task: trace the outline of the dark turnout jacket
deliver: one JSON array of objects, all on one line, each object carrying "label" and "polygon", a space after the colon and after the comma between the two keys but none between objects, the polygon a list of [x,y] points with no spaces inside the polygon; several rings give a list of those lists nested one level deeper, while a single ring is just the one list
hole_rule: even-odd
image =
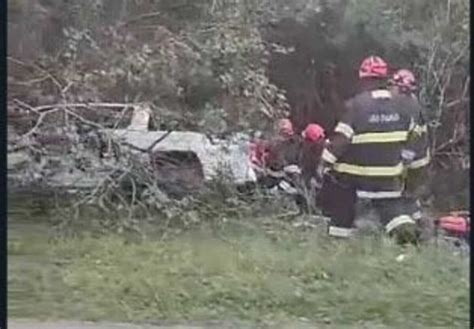
[{"label": "dark turnout jacket", "polygon": [[407,149],[413,152],[414,156],[413,161],[407,165],[407,173],[405,190],[409,194],[416,194],[423,191],[422,188],[427,179],[427,172],[424,170],[430,162],[431,158],[430,149],[430,141],[428,128],[424,113],[421,111],[415,114],[415,124],[414,132],[411,137],[406,148]]},{"label": "dark turnout jacket", "polygon": [[[408,142],[407,148],[415,153],[413,161],[407,166],[410,171],[415,171],[424,167],[429,164],[431,158],[429,144],[429,137],[428,128],[424,114],[420,105],[416,107],[418,111],[414,113],[415,127],[411,136]],[[413,98],[415,102],[419,102],[414,98]]]},{"label": "dark turnout jacket", "polygon": [[402,150],[408,146],[409,141],[416,140],[416,132],[417,122],[415,114],[421,112],[419,103],[409,96],[393,94],[384,89],[362,92],[346,102],[346,111],[336,126],[334,135],[327,146],[323,151],[322,158],[325,162],[330,163],[334,172],[355,187],[358,197],[371,199],[392,198],[400,197],[404,188],[403,174],[405,169],[401,158]]},{"label": "dark turnout jacket", "polygon": [[301,142],[299,136],[293,136],[293,137],[285,139],[278,138],[270,143],[270,155],[268,161],[268,167],[275,171],[281,171],[285,166],[298,164],[301,151]]}]

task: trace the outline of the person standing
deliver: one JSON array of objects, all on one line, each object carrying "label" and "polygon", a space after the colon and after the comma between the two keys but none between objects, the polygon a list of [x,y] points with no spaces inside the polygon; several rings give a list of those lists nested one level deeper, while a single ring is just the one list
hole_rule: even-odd
[{"label": "person standing", "polygon": [[[414,220],[421,222],[423,218],[419,199],[422,193],[427,180],[427,172],[426,168],[431,160],[428,129],[425,116],[420,105],[418,108],[419,112],[414,113],[415,119],[415,126],[413,135],[409,137],[409,142],[406,148],[402,151],[402,155],[405,165],[405,197],[406,207],[411,210],[412,216]],[[410,70],[402,69],[395,72],[389,81],[389,88],[392,93],[397,94],[403,94],[412,98],[418,101],[415,95],[417,88],[416,80],[414,75]]]},{"label": "person standing", "polygon": [[402,238],[406,236],[411,240],[416,233],[415,220],[399,205],[404,188],[403,179],[402,149],[406,146],[409,136],[416,126],[413,113],[417,113],[419,105],[412,97],[392,93],[386,87],[386,80],[388,76],[388,64],[379,56],[371,56],[363,60],[359,70],[361,92],[345,103],[345,112],[336,126],[334,135],[330,139],[328,145],[324,148],[316,174],[318,185],[322,185],[325,175],[333,178],[335,189],[354,193],[356,197],[353,202],[332,207],[330,214],[331,220],[328,230],[329,236],[340,237],[349,237],[354,233],[355,207],[356,203],[363,204],[376,211],[380,218],[388,235]]}]

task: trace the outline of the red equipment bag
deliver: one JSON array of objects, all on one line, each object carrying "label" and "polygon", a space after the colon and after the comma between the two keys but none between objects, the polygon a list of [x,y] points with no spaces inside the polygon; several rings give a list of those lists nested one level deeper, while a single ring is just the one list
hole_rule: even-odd
[{"label": "red equipment bag", "polygon": [[470,231],[470,220],[469,213],[463,212],[452,212],[450,215],[439,218],[436,222],[436,226],[441,229],[442,229],[448,233],[457,236],[467,236]]}]

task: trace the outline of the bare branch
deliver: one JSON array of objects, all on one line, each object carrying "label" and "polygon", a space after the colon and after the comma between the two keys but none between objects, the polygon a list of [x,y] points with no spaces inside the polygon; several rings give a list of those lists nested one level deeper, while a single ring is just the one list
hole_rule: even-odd
[{"label": "bare branch", "polygon": [[[92,121],[86,119],[74,112],[67,109],[68,108],[64,108],[62,109],[65,113],[69,114],[77,119],[83,123],[88,125],[99,129],[103,131],[104,127]],[[52,112],[48,112],[46,113],[50,113]]]},{"label": "bare branch", "polygon": [[450,108],[463,103],[471,101],[470,100],[469,96],[468,98],[463,98],[455,100],[454,100],[450,102],[445,105],[446,108]]},{"label": "bare branch", "polygon": [[130,24],[143,21],[144,19],[151,18],[159,17],[162,15],[161,12],[151,12],[153,13],[148,13],[133,17],[124,22],[120,23],[118,27],[121,28],[125,27]]},{"label": "bare branch", "polygon": [[18,59],[14,58],[10,56],[7,56],[7,60],[8,60],[18,65],[20,65],[26,67],[30,67],[39,71],[46,75],[51,79],[58,89],[60,92],[63,88],[63,87],[61,83],[49,72],[32,63],[26,63]]},{"label": "bare branch", "polygon": [[56,104],[40,106],[36,107],[36,110],[40,112],[52,109],[53,108],[91,108],[95,107],[112,108],[134,107],[138,105],[139,104],[127,103],[73,103],[71,104]]},{"label": "bare branch", "polygon": [[38,120],[37,120],[35,125],[31,130],[24,134],[20,136],[20,139],[23,139],[28,137],[36,133],[39,127],[42,123],[46,115],[57,112],[61,109],[54,109],[46,113],[40,113],[39,116]]}]

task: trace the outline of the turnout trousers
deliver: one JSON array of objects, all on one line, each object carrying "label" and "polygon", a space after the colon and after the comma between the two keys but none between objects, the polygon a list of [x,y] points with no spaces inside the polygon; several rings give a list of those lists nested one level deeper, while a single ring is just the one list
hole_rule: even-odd
[{"label": "turnout trousers", "polygon": [[[396,235],[406,235],[407,239],[411,239],[416,229],[416,223],[421,217],[421,211],[419,202],[415,198],[407,197],[376,199],[358,198],[356,188],[347,181],[341,180],[336,176],[332,176],[335,178],[326,178],[317,201],[322,209],[323,214],[331,218],[328,232],[330,236],[339,237],[350,237],[354,232],[354,223],[357,218],[369,217],[369,213],[374,213],[384,228],[385,234],[392,235],[397,232],[404,232]],[[408,228],[409,233],[405,232]],[[402,243],[403,238],[399,239]]]},{"label": "turnout trousers", "polygon": [[357,200],[356,191],[352,184],[348,184],[336,176],[325,176],[323,185],[317,199],[317,203],[322,210],[323,215],[331,218],[329,233],[334,236],[347,237],[351,235],[353,226],[356,216],[356,208]]}]

